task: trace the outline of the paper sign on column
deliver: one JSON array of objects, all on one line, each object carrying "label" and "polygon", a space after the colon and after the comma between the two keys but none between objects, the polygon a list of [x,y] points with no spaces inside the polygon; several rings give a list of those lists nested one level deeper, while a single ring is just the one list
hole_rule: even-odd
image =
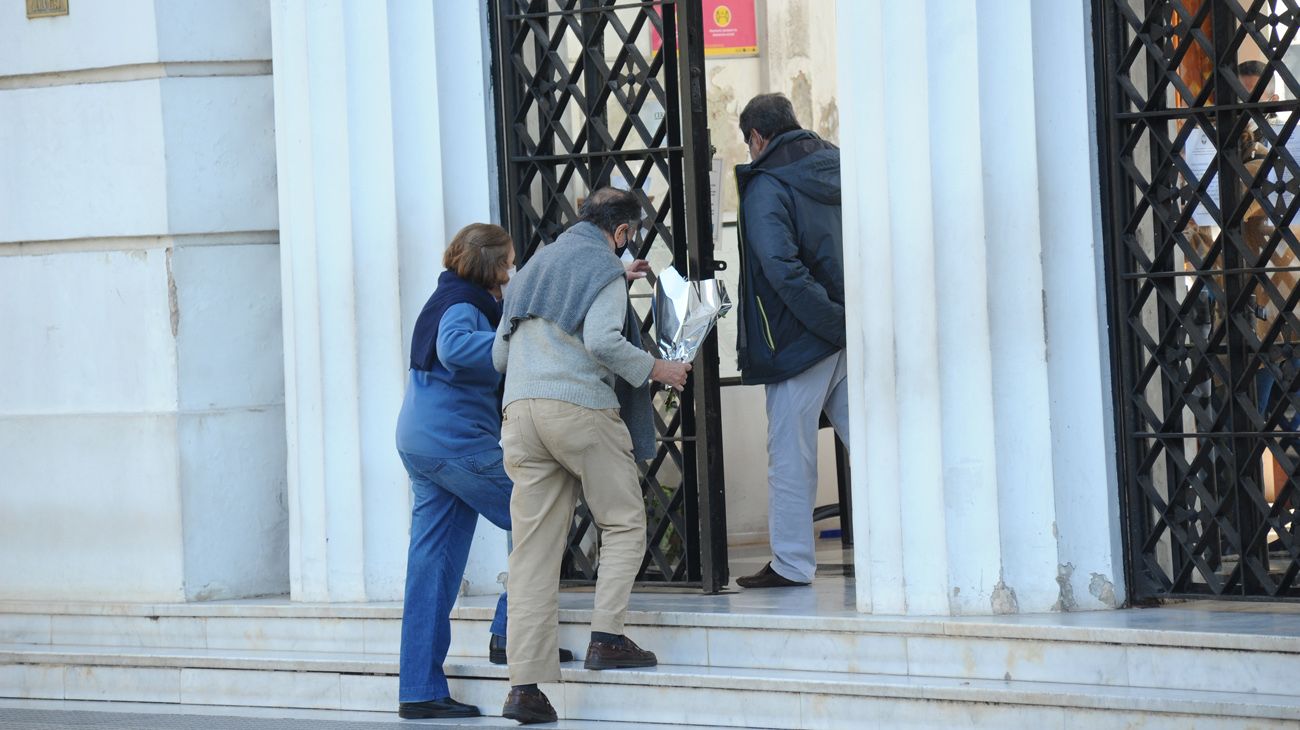
[{"label": "paper sign on column", "polygon": [[[1183,154],[1185,161],[1197,179],[1187,181],[1195,188],[1199,186],[1214,160],[1216,149],[1212,141],[1201,128],[1192,130],[1187,139]],[[1193,215],[1193,220],[1196,224],[1204,226],[1216,225],[1216,222],[1205,205],[1198,203]],[[1219,196],[1217,173],[1211,173],[1211,179],[1204,194],[1205,198],[1218,204]]]}]

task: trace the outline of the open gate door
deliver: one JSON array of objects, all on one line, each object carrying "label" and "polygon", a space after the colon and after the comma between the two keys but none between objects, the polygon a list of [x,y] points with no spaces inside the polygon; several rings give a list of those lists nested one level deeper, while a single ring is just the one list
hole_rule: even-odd
[{"label": "open gate door", "polygon": [[[636,192],[647,222],[632,250],[659,270],[670,264],[693,280],[714,276],[709,177],[712,153],[707,129],[701,7],[700,1],[618,2],[611,0],[495,0],[490,3],[500,158],[502,219],[515,241],[522,267],[537,248],[550,242],[576,221],[579,203],[590,191],[609,184]],[[694,587],[716,593],[728,580],[716,331],[702,348],[686,391],[676,399],[660,388],[653,393],[659,442],[655,458],[640,465],[648,520],[647,549],[638,579],[642,584]],[[599,565],[598,533],[585,503],[580,500],[563,564],[562,579],[568,585],[594,582]],[[649,314],[652,279],[634,285],[630,295],[648,348],[654,348]]]},{"label": "open gate door", "polygon": [[1297,0],[1095,0],[1101,167],[1106,184],[1103,200],[1122,497],[1125,510],[1129,585],[1137,601],[1200,597],[1256,599],[1300,599],[1300,321],[1300,131],[1300,81],[1296,77],[1300,10]]}]

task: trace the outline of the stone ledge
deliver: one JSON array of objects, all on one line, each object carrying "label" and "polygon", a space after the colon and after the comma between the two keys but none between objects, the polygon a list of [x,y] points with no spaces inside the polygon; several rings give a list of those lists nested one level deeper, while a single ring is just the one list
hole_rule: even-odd
[{"label": "stone ledge", "polygon": [[[589,687],[587,691],[652,690],[667,692],[705,690],[720,693],[716,701],[721,705],[744,703],[746,696],[793,695],[820,698],[849,697],[1036,706],[1057,708],[1300,721],[1300,696],[1196,691],[1041,682],[988,680],[780,670],[713,668],[666,665],[651,669],[591,672],[573,663],[562,670],[565,688]],[[354,655],[307,652],[248,652],[180,651],[155,649],[123,651],[101,647],[0,647],[0,662],[9,665],[9,672],[58,670],[93,676],[95,667],[114,667],[119,673],[115,683],[130,684],[129,672],[223,670],[232,678],[256,684],[258,675],[293,688],[290,677],[299,677],[309,685],[308,676],[336,677],[370,675],[396,685],[397,658],[392,655]],[[499,689],[506,680],[505,669],[482,660],[452,658],[445,664],[448,676],[461,681],[486,682]],[[298,701],[286,695],[285,707]]]},{"label": "stone ledge", "polygon": [[[1284,611],[1264,613],[1257,610],[1214,610],[1189,607],[982,617],[906,617],[857,614],[817,615],[815,609],[801,614],[778,608],[766,613],[745,609],[729,612],[714,605],[700,611],[690,610],[694,596],[676,596],[670,608],[659,596],[635,595],[626,622],[630,626],[806,631],[876,635],[953,637],[1040,641],[1300,654],[1300,613]],[[109,603],[0,600],[0,614],[218,618],[319,619],[377,619],[401,621],[402,609],[399,602],[369,603],[299,603],[280,598],[193,603]],[[463,597],[452,613],[452,620],[482,622],[492,620],[496,596]],[[590,622],[591,610],[574,606],[590,602],[588,593],[561,593],[560,623],[583,624]]]}]

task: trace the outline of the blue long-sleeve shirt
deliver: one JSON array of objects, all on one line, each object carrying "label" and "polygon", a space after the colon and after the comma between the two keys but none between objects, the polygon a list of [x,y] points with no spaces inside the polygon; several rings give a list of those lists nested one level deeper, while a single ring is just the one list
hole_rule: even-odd
[{"label": "blue long-sleeve shirt", "polygon": [[436,348],[438,359],[432,371],[410,370],[404,402],[398,419],[396,439],[399,451],[438,458],[468,455],[499,448],[501,418],[498,391],[502,376],[493,368],[492,353],[495,332],[487,318],[473,304],[461,303],[448,307],[439,324]]}]

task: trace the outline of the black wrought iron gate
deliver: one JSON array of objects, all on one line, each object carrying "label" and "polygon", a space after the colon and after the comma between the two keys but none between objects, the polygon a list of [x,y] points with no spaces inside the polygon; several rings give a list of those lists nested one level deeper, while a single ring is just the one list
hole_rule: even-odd
[{"label": "black wrought iron gate", "polygon": [[[521,262],[576,221],[579,202],[590,191],[611,184],[634,191],[641,201],[648,224],[633,248],[658,270],[670,264],[691,278],[710,278],[714,267],[709,188],[710,149],[705,106],[701,6],[699,0],[636,2],[612,0],[490,0],[501,173],[502,222],[514,237]],[[654,395],[659,444],[655,459],[642,464],[642,487],[648,515],[648,547],[638,580],[646,583],[699,587],[714,593],[728,582],[716,334],[703,347],[686,391],[676,400],[660,389]],[[579,504],[561,576],[567,583],[593,582],[598,568],[598,536],[585,503]],[[653,348],[649,314],[650,281],[634,285],[631,294],[648,347]]]},{"label": "black wrought iron gate", "polygon": [[1138,600],[1174,596],[1299,597],[1300,547],[1295,513],[1300,462],[1300,322],[1295,309],[1300,298],[1297,226],[1300,137],[1297,133],[1300,3],[1295,0],[1098,0],[1094,1],[1109,292],[1121,469],[1131,589]]}]

